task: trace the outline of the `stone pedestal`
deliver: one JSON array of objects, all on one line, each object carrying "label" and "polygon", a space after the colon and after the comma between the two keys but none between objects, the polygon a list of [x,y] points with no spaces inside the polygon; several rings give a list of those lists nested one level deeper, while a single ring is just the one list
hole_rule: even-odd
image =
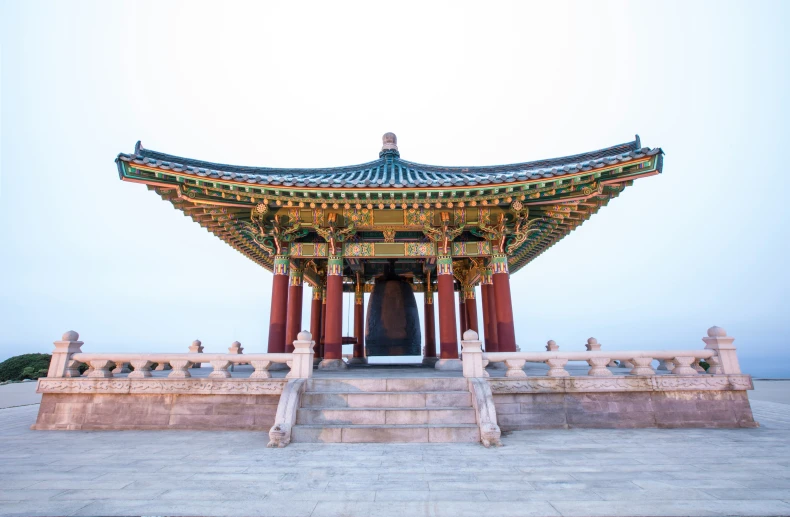
[{"label": "stone pedestal", "polygon": [[463,370],[462,360],[458,359],[440,359],[434,364],[434,368],[438,370]]},{"label": "stone pedestal", "polygon": [[323,359],[318,365],[318,369],[325,370],[342,370],[347,368],[346,363],[341,359]]}]

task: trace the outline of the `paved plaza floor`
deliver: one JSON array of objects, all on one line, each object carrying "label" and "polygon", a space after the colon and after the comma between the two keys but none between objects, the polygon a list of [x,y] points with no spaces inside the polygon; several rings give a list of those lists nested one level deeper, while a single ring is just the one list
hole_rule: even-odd
[{"label": "paved plaza floor", "polygon": [[[32,384],[14,385],[14,401],[30,403],[0,410],[0,515],[42,515],[305,516],[530,516],[575,516],[790,515],[790,381],[758,381],[750,396],[759,428],[730,430],[589,430],[519,431],[503,437],[504,447],[489,450],[475,444],[293,444],[284,449],[266,449],[267,435],[257,432],[142,431],[89,432],[30,431],[38,409]],[[1,386],[0,402],[7,398]]]}]

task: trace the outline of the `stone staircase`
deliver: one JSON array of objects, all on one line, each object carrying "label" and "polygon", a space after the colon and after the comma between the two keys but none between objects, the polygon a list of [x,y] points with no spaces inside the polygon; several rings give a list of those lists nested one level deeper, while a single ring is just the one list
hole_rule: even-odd
[{"label": "stone staircase", "polygon": [[357,443],[386,442],[480,442],[480,433],[467,382],[464,378],[377,379],[313,379],[308,382],[291,432],[292,442]]}]

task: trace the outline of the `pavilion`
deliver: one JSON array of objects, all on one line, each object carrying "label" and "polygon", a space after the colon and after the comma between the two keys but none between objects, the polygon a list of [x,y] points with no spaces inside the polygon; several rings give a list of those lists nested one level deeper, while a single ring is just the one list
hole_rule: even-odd
[{"label": "pavilion", "polygon": [[[638,135],[633,141],[599,150],[565,157],[497,166],[433,166],[402,160],[394,133],[386,133],[378,159],[358,165],[311,169],[251,167],[218,164],[151,151],[137,143],[132,154],[120,153],[115,161],[122,181],[142,183],[245,256],[273,273],[268,353],[291,352],[301,325],[304,281],[313,286],[310,331],[316,340],[316,360],[323,369],[344,368],[342,344],[354,343],[352,363],[366,362],[367,355],[410,355],[419,350],[420,326],[424,335],[424,363],[443,369],[460,369],[456,309],[462,330],[469,329],[483,333],[486,352],[516,352],[510,277],[589,218],[637,179],[662,172],[663,150],[642,146]],[[355,292],[354,337],[342,337],[342,293]],[[424,322],[416,322],[415,292],[424,293]],[[477,285],[481,285],[482,327],[474,300]],[[437,357],[434,292],[439,306],[439,344]],[[372,293],[365,326],[364,292]]]}]

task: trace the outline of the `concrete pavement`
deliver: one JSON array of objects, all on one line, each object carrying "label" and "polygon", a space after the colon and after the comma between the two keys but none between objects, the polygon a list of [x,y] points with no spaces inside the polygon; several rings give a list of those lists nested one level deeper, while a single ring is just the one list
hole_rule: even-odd
[{"label": "concrete pavement", "polygon": [[421,515],[442,516],[611,515],[647,516],[670,515],[790,515],[790,404],[753,398],[754,414],[761,428],[732,430],[678,429],[519,431],[503,437],[504,447],[489,450],[474,444],[293,444],[284,449],[266,449],[267,435],[254,432],[133,431],[113,432],[56,432],[30,431],[38,406],[0,409],[0,515],[205,515],[304,516]]}]

